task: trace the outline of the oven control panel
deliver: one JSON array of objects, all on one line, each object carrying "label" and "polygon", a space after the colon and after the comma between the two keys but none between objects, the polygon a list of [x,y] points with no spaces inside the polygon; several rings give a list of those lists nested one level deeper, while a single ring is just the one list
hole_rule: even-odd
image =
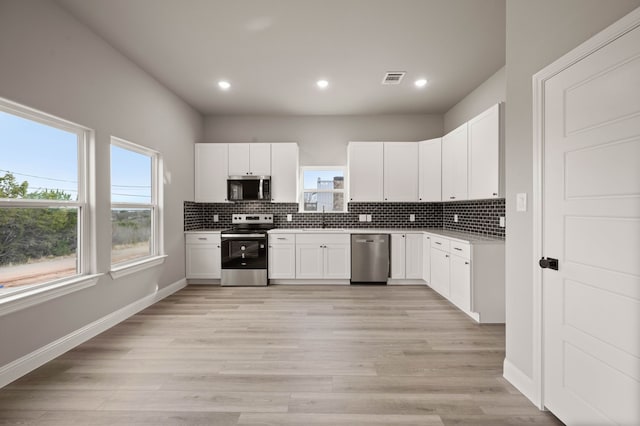
[{"label": "oven control panel", "polygon": [[273,214],[255,213],[257,214],[232,214],[232,224],[273,224]]}]

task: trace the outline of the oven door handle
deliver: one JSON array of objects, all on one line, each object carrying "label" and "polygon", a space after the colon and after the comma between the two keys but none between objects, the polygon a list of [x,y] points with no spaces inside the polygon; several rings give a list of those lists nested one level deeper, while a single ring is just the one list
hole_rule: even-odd
[{"label": "oven door handle", "polygon": [[220,237],[223,239],[240,238],[265,238],[265,234],[224,234]]}]

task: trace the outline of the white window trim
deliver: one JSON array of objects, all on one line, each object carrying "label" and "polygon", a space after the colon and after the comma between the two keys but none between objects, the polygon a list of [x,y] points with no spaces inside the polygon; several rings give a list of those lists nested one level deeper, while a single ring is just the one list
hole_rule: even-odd
[{"label": "white window trim", "polygon": [[111,263],[109,274],[114,279],[118,279],[128,275],[154,267],[162,264],[167,256],[164,253],[164,237],[163,232],[164,228],[163,187],[162,183],[163,169],[163,159],[159,152],[112,135],[110,144],[120,148],[132,151],[152,158],[152,179],[151,183],[152,189],[152,198],[151,203],[140,203],[112,202],[109,208],[150,208],[152,213],[151,248],[151,254],[147,256],[137,258],[127,261],[115,263]]},{"label": "white window trim", "polygon": [[[347,188],[347,166],[339,166],[334,165],[330,166],[301,166],[299,176],[299,208],[298,213],[323,214],[323,211],[310,211],[304,210],[304,192],[329,193],[344,193],[344,201],[343,210],[335,211],[326,211],[325,214],[348,213],[348,208],[347,204],[348,199]],[[318,171],[337,170],[343,173],[345,189],[324,189],[304,188],[304,171],[313,171]]]},{"label": "white window trim", "polygon": [[93,171],[95,162],[95,133],[92,129],[38,110],[14,102],[0,97],[0,110],[7,113],[78,135],[78,201],[8,199],[0,200],[0,207],[44,208],[49,207],[78,207],[78,240],[77,261],[78,269],[76,274],[56,280],[18,287],[9,291],[0,293],[0,316],[48,301],[95,285],[103,274],[96,273],[97,267],[95,240],[96,233],[95,224],[95,176]]}]

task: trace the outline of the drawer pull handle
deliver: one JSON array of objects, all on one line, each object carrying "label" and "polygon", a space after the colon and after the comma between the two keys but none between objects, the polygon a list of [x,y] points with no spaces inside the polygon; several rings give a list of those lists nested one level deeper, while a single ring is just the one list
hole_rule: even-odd
[{"label": "drawer pull handle", "polygon": [[436,240],[435,244],[439,245],[443,245],[442,244],[441,242],[437,242]]},{"label": "drawer pull handle", "polygon": [[198,240],[205,240],[206,242],[207,238],[205,237],[198,237]]},{"label": "drawer pull handle", "polygon": [[455,250],[462,251],[462,249],[457,247],[454,247]]},{"label": "drawer pull handle", "polygon": [[284,237],[279,237],[276,239],[281,240],[285,240],[288,238]]}]

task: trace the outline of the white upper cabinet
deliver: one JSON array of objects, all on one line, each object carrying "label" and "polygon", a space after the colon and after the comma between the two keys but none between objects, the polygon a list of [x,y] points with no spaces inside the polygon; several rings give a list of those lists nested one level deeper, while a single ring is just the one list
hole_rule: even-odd
[{"label": "white upper cabinet", "polygon": [[350,201],[363,202],[368,202],[383,201],[383,187],[384,145],[382,142],[350,142],[348,146],[349,192]]},{"label": "white upper cabinet", "polygon": [[479,199],[496,198],[500,196],[500,141],[501,137],[500,124],[500,104],[497,104],[468,122],[469,177],[469,199]]},{"label": "white upper cabinet", "polygon": [[442,138],[442,195],[443,201],[447,201],[464,200],[468,199],[467,185],[468,171],[467,145],[468,141],[468,123],[465,123],[449,133]]},{"label": "white upper cabinet", "polygon": [[384,197],[384,201],[397,202],[409,202],[418,201],[418,144],[414,142],[385,142],[383,146],[384,156],[383,166]]},{"label": "white upper cabinet", "polygon": [[260,176],[269,176],[271,173],[271,144],[267,143],[236,143],[229,144],[228,153],[228,176],[243,176],[247,175]]},{"label": "white upper cabinet", "polygon": [[442,157],[442,137],[419,142],[418,146],[419,154],[418,181],[419,193],[419,201],[427,201],[429,202],[442,201]]},{"label": "white upper cabinet", "polygon": [[271,191],[272,201],[279,202],[294,203],[298,201],[298,174],[299,169],[298,164],[299,152],[297,143],[273,143],[271,146],[271,165],[272,169],[271,178]]},{"label": "white upper cabinet", "polygon": [[227,165],[228,153],[228,144],[200,143],[195,145],[195,202],[225,202],[227,197],[227,188],[226,188],[228,173]]}]

